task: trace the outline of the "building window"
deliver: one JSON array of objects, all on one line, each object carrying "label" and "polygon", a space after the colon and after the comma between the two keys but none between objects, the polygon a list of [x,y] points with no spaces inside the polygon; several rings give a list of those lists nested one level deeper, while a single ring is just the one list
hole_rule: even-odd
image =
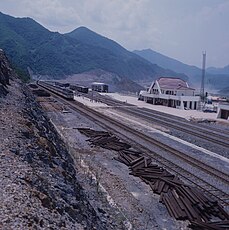
[{"label": "building window", "polygon": [[184,103],[184,108],[187,108],[187,101],[182,102]]}]

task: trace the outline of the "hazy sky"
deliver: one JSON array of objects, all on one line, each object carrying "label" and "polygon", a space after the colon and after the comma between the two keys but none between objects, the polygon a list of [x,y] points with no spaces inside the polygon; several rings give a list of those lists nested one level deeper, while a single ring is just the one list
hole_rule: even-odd
[{"label": "hazy sky", "polygon": [[116,41],[129,50],[150,48],[154,50],[188,64],[192,64],[200,67],[202,60],[202,51],[206,50],[207,54],[207,66],[212,66],[221,67],[229,64],[229,0],[0,0],[0,11],[13,16],[22,17],[31,17],[50,30],[65,33],[83,25],[98,33],[110,38]]}]

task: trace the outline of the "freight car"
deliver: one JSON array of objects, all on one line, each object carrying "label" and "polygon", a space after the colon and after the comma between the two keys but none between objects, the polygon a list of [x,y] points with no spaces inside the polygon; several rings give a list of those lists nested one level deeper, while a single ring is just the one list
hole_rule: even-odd
[{"label": "freight car", "polygon": [[69,88],[72,90],[73,90],[83,93],[88,93],[88,87],[78,85],[74,85],[70,84]]},{"label": "freight car", "polygon": [[59,95],[68,100],[74,100],[74,95],[72,90],[66,89],[59,86],[55,84],[55,82],[39,81],[37,81],[37,84]]}]

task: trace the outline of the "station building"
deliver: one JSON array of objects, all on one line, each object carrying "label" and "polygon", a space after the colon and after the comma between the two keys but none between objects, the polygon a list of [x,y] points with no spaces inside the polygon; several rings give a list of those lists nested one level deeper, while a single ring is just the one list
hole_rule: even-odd
[{"label": "station building", "polygon": [[229,120],[229,103],[228,103],[224,102],[226,103],[221,103],[218,105],[218,109],[217,118],[226,119],[224,120]]},{"label": "station building", "polygon": [[184,109],[190,109],[194,110],[198,109],[199,101],[200,103],[200,98],[199,96],[195,96],[195,89],[189,87],[188,83],[180,78],[175,78],[161,77],[154,81],[153,81],[150,87],[147,91],[141,91],[139,95],[139,100],[142,100],[148,103],[151,103],[155,105],[162,105],[175,108]]},{"label": "station building", "polygon": [[108,92],[108,85],[104,83],[97,82],[93,82],[91,86],[91,87],[93,91],[104,92]]}]

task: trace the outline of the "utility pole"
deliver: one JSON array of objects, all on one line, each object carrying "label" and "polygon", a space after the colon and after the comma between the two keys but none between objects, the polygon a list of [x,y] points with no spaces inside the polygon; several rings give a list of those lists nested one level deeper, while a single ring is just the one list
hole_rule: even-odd
[{"label": "utility pole", "polygon": [[200,94],[202,104],[204,102],[205,94],[204,89],[205,77],[205,73],[206,59],[206,51],[204,51],[203,54],[202,70],[202,78],[201,85]]}]

